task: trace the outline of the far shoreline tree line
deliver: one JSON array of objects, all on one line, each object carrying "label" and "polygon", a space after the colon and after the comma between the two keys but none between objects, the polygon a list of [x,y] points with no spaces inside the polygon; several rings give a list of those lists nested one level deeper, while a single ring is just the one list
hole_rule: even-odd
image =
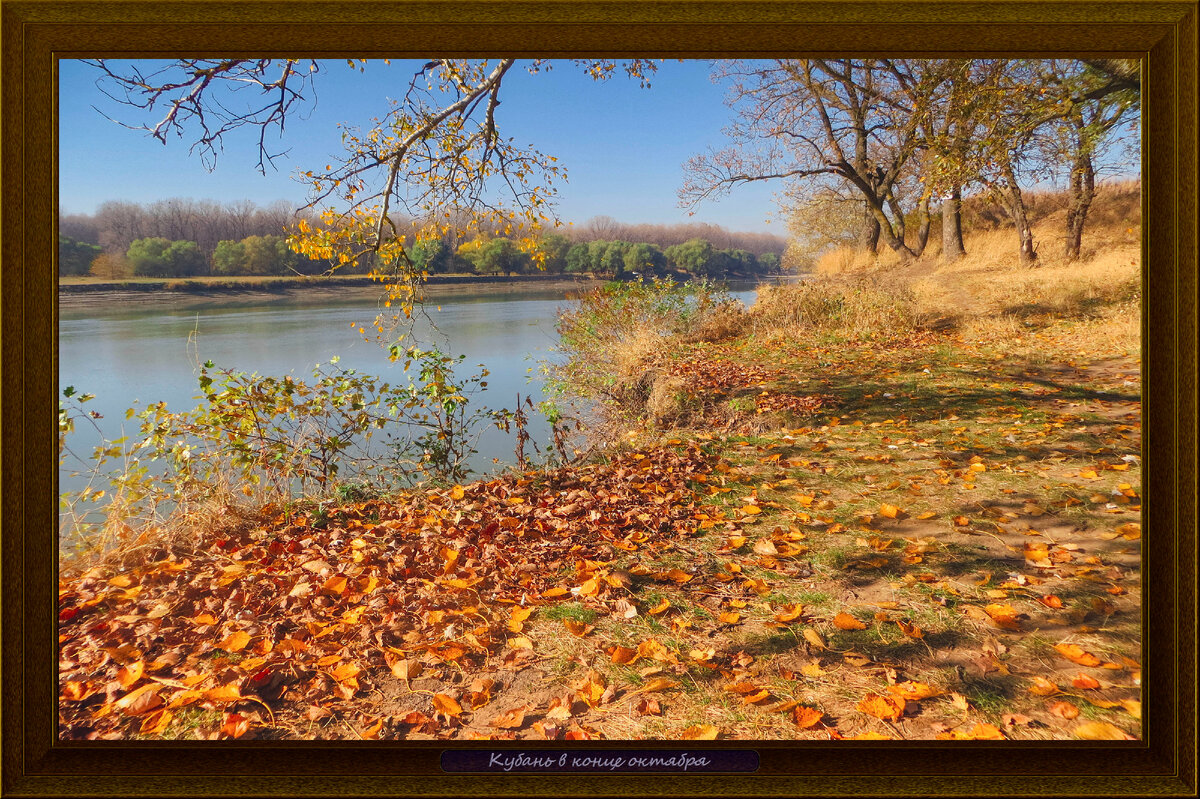
[{"label": "far shoreline tree line", "polygon": [[[295,253],[282,232],[294,214],[284,201],[261,209],[246,201],[221,210],[215,203],[171,199],[145,207],[125,202],[106,202],[92,215],[67,215],[60,218],[59,276],[90,276],[109,279],[156,277],[317,275],[335,269],[340,274],[366,274],[380,265],[366,260],[344,265]],[[601,215],[566,233],[552,232],[542,236],[539,249],[544,258],[541,264],[508,236],[485,234],[460,243],[448,239],[417,240],[407,252],[414,268],[429,274],[589,274],[618,279],[640,276],[679,274],[696,277],[753,277],[780,272],[786,241],[769,233],[734,232],[712,224],[629,225]]]}]

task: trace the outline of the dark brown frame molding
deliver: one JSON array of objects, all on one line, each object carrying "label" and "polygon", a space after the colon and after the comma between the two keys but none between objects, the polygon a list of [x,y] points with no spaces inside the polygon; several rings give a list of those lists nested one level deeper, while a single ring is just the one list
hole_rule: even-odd
[{"label": "dark brown frame molding", "polygon": [[[0,545],[2,644],[2,792],[7,795],[606,795],[1196,795],[1196,305],[1197,7],[1195,2],[909,2],[806,2],[802,0],[539,1],[195,2],[12,0],[0,7],[3,199],[0,286]],[[56,59],[239,54],[341,56],[497,55],[694,57],[883,54],[900,56],[1077,55],[1140,57],[1144,66],[1144,239],[1143,388],[1145,419],[1145,740],[1135,742],[829,742],[699,742],[691,749],[753,747],[763,760],[754,776],[446,776],[438,769],[438,755],[452,744],[421,742],[148,744],[59,742],[56,737],[55,516],[56,281],[53,266],[57,206]]]}]

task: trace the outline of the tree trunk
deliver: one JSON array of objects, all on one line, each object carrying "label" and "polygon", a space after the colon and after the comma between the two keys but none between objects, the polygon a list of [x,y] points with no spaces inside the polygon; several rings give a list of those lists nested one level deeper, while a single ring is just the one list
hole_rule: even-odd
[{"label": "tree trunk", "polygon": [[872,204],[871,210],[880,227],[880,234],[886,244],[899,256],[902,263],[908,263],[916,257],[914,252],[907,246],[902,237],[896,235],[881,205]]},{"label": "tree trunk", "polygon": [[1020,264],[1025,267],[1032,267],[1036,265],[1037,253],[1024,199],[1011,164],[1004,164],[1004,174],[1007,184],[1005,195],[1008,202],[1010,214],[1015,224],[1019,239],[1019,256]]},{"label": "tree trunk", "polygon": [[863,219],[858,242],[858,248],[873,255],[877,254],[880,235],[880,225],[871,210],[869,204],[864,203]]},{"label": "tree trunk", "polygon": [[1066,234],[1065,257],[1067,261],[1077,260],[1080,256],[1082,235],[1088,211],[1095,195],[1095,173],[1090,155],[1083,154],[1077,157],[1076,162],[1072,170],[1070,182],[1070,196],[1071,204],[1068,210],[1066,224]]},{"label": "tree trunk", "polygon": [[952,262],[961,258],[966,254],[963,240],[961,218],[961,187],[955,186],[943,200],[941,208],[942,220],[942,258],[944,262]]},{"label": "tree trunk", "polygon": [[916,246],[913,251],[918,257],[922,254],[928,242],[931,224],[929,208],[930,197],[926,193],[922,197],[918,205],[918,218],[919,226],[917,232],[917,239]]}]

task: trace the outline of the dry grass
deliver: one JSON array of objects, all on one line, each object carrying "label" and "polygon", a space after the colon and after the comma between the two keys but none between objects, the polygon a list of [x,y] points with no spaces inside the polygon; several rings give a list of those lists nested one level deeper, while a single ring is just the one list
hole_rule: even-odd
[{"label": "dry grass", "polygon": [[911,289],[903,282],[885,280],[878,277],[851,278],[816,280],[788,286],[766,287],[759,291],[758,300],[750,312],[751,325],[756,334],[771,336],[783,332],[787,334],[810,335],[815,332],[831,333],[856,338],[873,338],[911,331],[926,321],[926,314],[918,305]]}]

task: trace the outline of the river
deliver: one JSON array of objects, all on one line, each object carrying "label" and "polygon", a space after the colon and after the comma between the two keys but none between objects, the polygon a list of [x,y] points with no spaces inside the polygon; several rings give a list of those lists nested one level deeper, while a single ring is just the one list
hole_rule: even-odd
[{"label": "river", "polygon": [[[292,295],[226,305],[209,298],[168,305],[156,301],[64,306],[59,313],[59,390],[68,385],[96,396],[86,407],[102,414],[98,423],[107,439],[136,433],[136,419],[125,420],[126,409],[164,400],[170,410],[188,410],[199,404],[198,365],[209,359],[219,368],[309,380],[314,366],[339,356],[338,365],[407,384],[400,364],[390,363],[383,347],[358,333],[359,324],[368,329],[378,310],[378,299],[372,289],[313,299]],[[489,370],[488,387],[474,400],[493,408],[513,407],[518,395],[542,398],[536,363],[552,355],[556,315],[567,300],[566,289],[492,284],[449,293],[430,299],[427,320],[419,320],[414,330],[418,343],[436,342],[447,353],[467,356],[456,372],[460,378],[476,373],[481,363]],[[471,469],[482,475],[514,461],[514,436],[493,428],[483,431]],[[82,422],[70,439],[75,453],[89,454],[100,437]],[[549,440],[548,424],[534,413],[528,431],[540,445]],[[730,294],[748,306],[756,299],[754,285],[732,285]],[[69,467],[60,474],[60,490],[79,490],[85,479],[71,476]]]}]

